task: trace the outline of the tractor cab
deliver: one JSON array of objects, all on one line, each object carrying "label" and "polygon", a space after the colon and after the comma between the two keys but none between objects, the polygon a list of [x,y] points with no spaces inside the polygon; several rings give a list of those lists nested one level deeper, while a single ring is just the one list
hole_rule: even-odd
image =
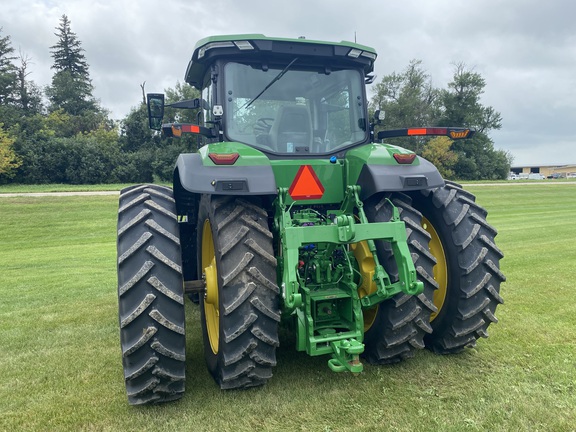
[{"label": "tractor cab", "polygon": [[[370,138],[365,82],[372,80],[373,63],[376,57],[373,49],[349,42],[330,43],[297,39],[273,39],[258,35],[206,37],[197,44],[185,76],[187,82],[202,91],[202,100],[189,104],[193,108],[202,107],[202,122],[196,130],[211,142],[221,141],[243,143],[266,153],[297,156],[315,155],[336,153],[350,147],[369,142]],[[178,125],[165,125],[163,129],[168,135],[189,130]],[[158,98],[152,97],[152,106],[158,105]]]}]

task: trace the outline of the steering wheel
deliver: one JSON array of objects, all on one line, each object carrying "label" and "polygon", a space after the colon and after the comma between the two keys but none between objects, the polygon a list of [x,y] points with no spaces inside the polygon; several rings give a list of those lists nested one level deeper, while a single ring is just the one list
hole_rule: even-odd
[{"label": "steering wheel", "polygon": [[258,119],[253,127],[255,135],[262,134],[268,134],[274,121],[274,118],[264,117]]}]

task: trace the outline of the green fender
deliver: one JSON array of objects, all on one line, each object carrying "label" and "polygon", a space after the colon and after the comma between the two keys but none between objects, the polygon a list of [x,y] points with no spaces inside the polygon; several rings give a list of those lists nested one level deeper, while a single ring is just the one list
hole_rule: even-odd
[{"label": "green fender", "polygon": [[444,180],[434,165],[422,157],[417,156],[412,164],[398,164],[392,155],[396,154],[409,154],[414,153],[402,148],[387,144],[374,143],[355,148],[349,151],[346,156],[349,162],[349,174],[350,182],[361,187],[360,197],[363,201],[377,192],[402,192],[435,188],[444,186]]}]

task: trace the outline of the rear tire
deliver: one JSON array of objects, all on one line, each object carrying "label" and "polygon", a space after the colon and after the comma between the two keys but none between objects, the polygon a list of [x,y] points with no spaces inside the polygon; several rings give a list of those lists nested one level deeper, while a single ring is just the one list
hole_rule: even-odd
[{"label": "rear tire", "polygon": [[276,365],[276,348],[279,344],[278,333],[278,324],[280,320],[279,291],[276,281],[276,260],[273,252],[272,235],[268,227],[268,217],[266,211],[257,205],[244,199],[225,196],[212,196],[204,195],[200,201],[198,224],[198,267],[206,279],[206,293],[200,305],[205,357],[208,368],[217,384],[223,389],[245,388],[262,385],[272,376],[272,367]]},{"label": "rear tire", "polygon": [[434,274],[440,286],[433,300],[439,312],[431,316],[432,333],[425,337],[426,347],[434,352],[443,354],[460,352],[466,347],[475,346],[478,338],[488,336],[487,329],[490,324],[497,321],[495,314],[496,306],[504,302],[499,294],[501,282],[505,281],[505,277],[499,268],[499,260],[504,256],[494,242],[497,231],[486,222],[487,211],[475,203],[475,197],[455,183],[447,182],[445,186],[413,195],[413,204],[423,215],[422,226],[431,233],[430,247],[438,262]]},{"label": "rear tire", "polygon": [[[387,195],[381,194],[368,200],[363,207],[370,222],[388,222],[392,216],[392,209],[389,200],[398,208],[401,220],[406,224],[409,249],[420,281],[424,282],[424,292],[417,297],[401,293],[379,304],[373,323],[365,333],[365,349],[363,356],[370,364],[386,364],[395,363],[414,356],[416,350],[424,348],[424,336],[432,332],[430,317],[435,308],[430,299],[436,287],[432,272],[435,260],[428,250],[427,245],[431,236],[420,226],[421,213],[411,206],[409,197],[399,194]],[[398,271],[389,242],[376,241],[378,258],[393,282],[398,281]]]},{"label": "rear tire", "polygon": [[120,334],[125,381],[129,404],[134,405],[164,402],[180,398],[185,389],[185,324],[179,231],[172,189],[156,185],[141,185],[121,190],[119,202],[117,247],[118,257],[118,291]]}]

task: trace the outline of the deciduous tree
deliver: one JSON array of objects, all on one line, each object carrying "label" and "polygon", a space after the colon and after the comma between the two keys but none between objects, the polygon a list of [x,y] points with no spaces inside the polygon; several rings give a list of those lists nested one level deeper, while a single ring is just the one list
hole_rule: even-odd
[{"label": "deciduous tree", "polygon": [[476,135],[472,139],[456,141],[449,145],[450,141],[443,140],[431,142],[428,138],[412,138],[391,139],[390,143],[411,149],[433,161],[445,176],[461,179],[485,179],[506,178],[510,163],[509,157],[505,152],[495,150],[493,143],[488,134],[492,130],[501,128],[502,116],[492,107],[483,105],[481,99],[486,83],[482,76],[462,63],[455,64],[453,79],[445,89],[434,88],[430,76],[422,67],[421,61],[412,60],[407,68],[401,74],[393,73],[385,77],[374,88],[375,94],[371,102],[371,110],[382,109],[387,113],[383,125],[386,129],[416,126],[458,126],[467,127],[477,130]]},{"label": "deciduous tree", "polygon": [[462,63],[457,63],[454,67],[454,73],[452,81],[448,84],[448,88],[441,91],[440,96],[442,107],[442,115],[438,124],[446,126],[463,126],[477,130],[473,139],[456,141],[453,146],[453,151],[458,154],[458,162],[454,168],[457,177],[461,179],[489,179],[506,178],[509,168],[508,160],[505,153],[494,149],[493,142],[487,134],[492,130],[501,128],[502,120],[500,113],[492,107],[483,105],[481,99],[486,83],[482,76]]},{"label": "deciduous tree", "polygon": [[29,70],[29,64],[31,63],[31,59],[27,56],[21,53],[19,54],[20,66],[17,67],[17,76],[16,103],[26,116],[39,113],[43,111],[42,97],[42,93],[39,87],[32,81],[27,78],[31,73]]},{"label": "deciduous tree", "polygon": [[500,129],[502,124],[501,114],[492,107],[483,105],[480,99],[486,86],[486,82],[480,74],[469,68],[463,63],[458,63],[454,65],[454,72],[452,80],[448,85],[448,88],[440,91],[440,98],[442,106],[442,115],[438,122],[444,126],[456,125],[460,125],[474,128],[477,132],[486,134],[491,130]]},{"label": "deciduous tree", "polygon": [[[382,81],[375,85],[374,89],[376,93],[371,102],[371,109],[375,111],[376,109],[384,110],[386,117],[383,123],[383,128],[389,129],[432,125],[437,122],[438,113],[438,90],[433,87],[430,75],[423,69],[421,60],[412,60],[404,71],[400,74],[395,72],[383,77]],[[414,137],[404,139],[389,140],[391,143],[403,146],[419,152],[425,140]]]},{"label": "deciduous tree", "polygon": [[15,173],[15,171],[22,163],[20,159],[16,154],[13,148],[14,140],[3,128],[3,124],[0,122],[0,182],[5,181],[13,177]]},{"label": "deciduous tree", "polygon": [[454,168],[458,160],[458,155],[451,150],[453,141],[447,137],[441,136],[430,140],[423,149],[422,156],[434,164],[444,178],[450,179],[454,179]]}]

